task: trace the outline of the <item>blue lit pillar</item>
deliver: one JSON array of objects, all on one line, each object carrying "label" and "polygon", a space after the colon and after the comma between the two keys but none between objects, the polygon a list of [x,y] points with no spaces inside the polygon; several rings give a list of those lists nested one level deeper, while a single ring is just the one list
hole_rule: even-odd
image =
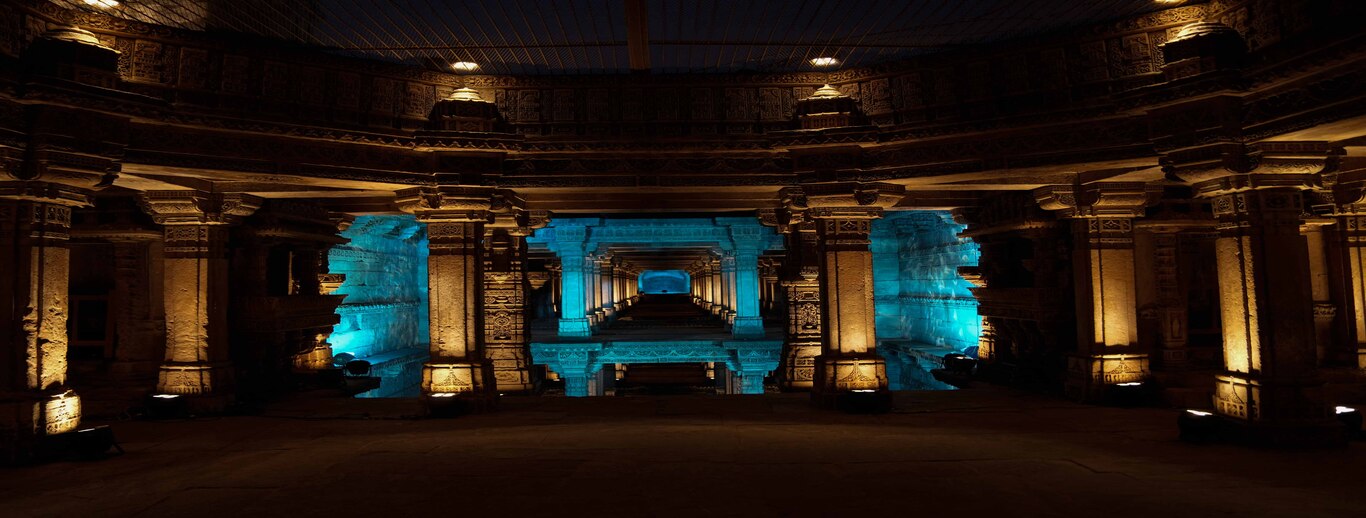
[{"label": "blue lit pillar", "polygon": [[732,331],[733,335],[738,338],[760,338],[764,336],[764,324],[759,312],[758,256],[759,252],[753,249],[736,250],[734,257],[735,292],[733,296],[737,303]]},{"label": "blue lit pillar", "polygon": [[599,272],[598,283],[600,290],[599,300],[603,321],[608,321],[614,318],[617,310],[615,285],[616,279],[616,260],[612,257],[603,257],[599,263]]},{"label": "blue lit pillar", "polygon": [[708,280],[708,293],[707,298],[711,305],[709,308],[713,315],[724,317],[725,308],[722,300],[720,259],[714,257],[710,257],[707,264]]},{"label": "blue lit pillar", "polygon": [[724,252],[720,260],[720,275],[721,297],[724,308],[722,315],[727,324],[733,324],[736,314],[735,286],[736,272],[736,266],[735,257],[733,252],[728,251]]},{"label": "blue lit pillar", "polygon": [[565,381],[565,395],[572,397],[586,397],[592,395],[593,387],[592,379],[600,369],[595,358],[602,349],[602,343],[558,343],[556,344],[539,344],[535,353],[539,357],[547,358],[546,364],[549,369],[557,374]]},{"label": "blue lit pillar", "polygon": [[591,328],[585,303],[587,299],[585,282],[587,261],[583,243],[587,230],[582,226],[558,226],[555,230],[556,252],[560,260],[561,273],[560,278],[560,316],[558,324],[558,335],[562,337],[591,337]]}]

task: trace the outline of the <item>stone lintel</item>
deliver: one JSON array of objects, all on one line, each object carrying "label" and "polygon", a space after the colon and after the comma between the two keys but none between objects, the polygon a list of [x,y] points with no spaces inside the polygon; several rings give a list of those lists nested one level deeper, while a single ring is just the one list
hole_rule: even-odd
[{"label": "stone lintel", "polygon": [[253,213],[263,205],[263,199],[245,193],[210,193],[199,191],[177,191],[144,191],[139,197],[139,204],[152,218],[159,225],[234,225]]},{"label": "stone lintel", "polygon": [[1055,211],[1063,218],[1132,218],[1141,217],[1147,207],[1159,200],[1162,192],[1139,182],[1109,182],[1087,184],[1046,186],[1033,190],[1035,200],[1044,210]]}]

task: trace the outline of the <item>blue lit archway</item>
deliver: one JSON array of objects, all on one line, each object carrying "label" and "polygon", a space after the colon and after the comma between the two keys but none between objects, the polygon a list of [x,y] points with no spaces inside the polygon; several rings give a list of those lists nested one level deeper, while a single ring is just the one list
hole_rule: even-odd
[{"label": "blue lit archway", "polygon": [[639,278],[639,288],[641,293],[652,294],[685,294],[689,292],[690,276],[687,272],[680,270],[650,270],[642,273]]}]

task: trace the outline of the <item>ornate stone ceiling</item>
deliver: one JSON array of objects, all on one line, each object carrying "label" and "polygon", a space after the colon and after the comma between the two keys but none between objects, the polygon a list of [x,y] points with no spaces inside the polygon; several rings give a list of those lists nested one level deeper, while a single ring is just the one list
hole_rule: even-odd
[{"label": "ornate stone ceiling", "polygon": [[52,0],[58,5],[185,29],[244,33],[328,48],[345,53],[446,70],[458,61],[478,64],[473,72],[498,75],[620,73],[635,69],[659,73],[786,72],[817,70],[810,59],[831,56],[839,61],[830,69],[862,66],[992,42],[1014,40],[1115,19],[1199,1],[1111,0],[1064,1],[1050,0],[498,0],[124,0]]}]

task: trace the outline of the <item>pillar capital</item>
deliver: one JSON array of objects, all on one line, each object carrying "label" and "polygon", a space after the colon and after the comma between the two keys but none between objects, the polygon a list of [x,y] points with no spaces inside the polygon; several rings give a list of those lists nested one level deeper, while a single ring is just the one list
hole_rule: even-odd
[{"label": "pillar capital", "polygon": [[1111,182],[1080,185],[1055,185],[1042,187],[1034,190],[1033,194],[1040,207],[1046,210],[1057,212],[1060,217],[1069,218],[1130,218],[1141,217],[1147,207],[1160,199],[1161,192],[1141,182]]},{"label": "pillar capital", "polygon": [[1283,188],[1300,189],[1313,189],[1321,186],[1323,175],[1336,171],[1341,161],[1342,151],[1311,143],[1275,143],[1258,146],[1234,143],[1225,143],[1179,154],[1170,154],[1162,159],[1163,169],[1170,176],[1189,183],[1197,196],[1209,198],[1242,191]]},{"label": "pillar capital", "polygon": [[396,203],[401,211],[415,214],[420,221],[433,221],[479,223],[489,222],[490,216],[489,212],[494,204],[494,191],[493,187],[473,186],[440,186],[438,187],[420,187],[401,190],[396,194]]},{"label": "pillar capital", "polygon": [[242,193],[208,193],[200,191],[144,191],[139,197],[139,204],[152,218],[159,225],[229,225],[238,223],[252,214],[263,205],[264,201],[258,197]]}]

